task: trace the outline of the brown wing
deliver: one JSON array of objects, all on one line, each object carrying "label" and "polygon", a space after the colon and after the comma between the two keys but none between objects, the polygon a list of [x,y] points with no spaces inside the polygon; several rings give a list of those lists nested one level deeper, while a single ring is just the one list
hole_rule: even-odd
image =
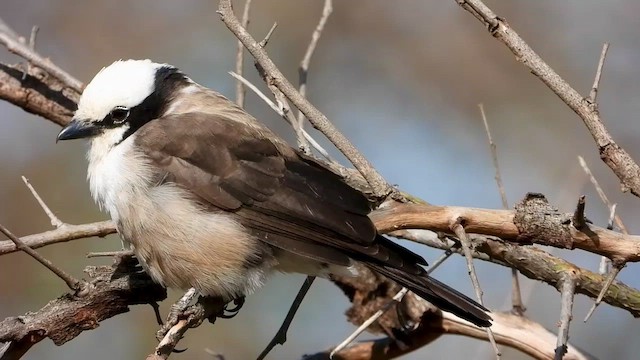
[{"label": "brown wing", "polygon": [[166,180],[182,185],[207,205],[237,214],[241,222],[261,240],[275,247],[313,259],[333,264],[347,266],[353,258],[364,263],[438,305],[478,324],[487,325],[487,316],[482,308],[460,293],[428,277],[420,264],[427,265],[423,258],[379,235],[368,215],[370,208],[364,196],[344,183],[339,177],[311,160],[300,156],[284,143],[274,142],[275,135],[264,128],[210,114],[189,113],[160,118],[149,122],[136,132],[136,143],[156,165],[167,172]]}]

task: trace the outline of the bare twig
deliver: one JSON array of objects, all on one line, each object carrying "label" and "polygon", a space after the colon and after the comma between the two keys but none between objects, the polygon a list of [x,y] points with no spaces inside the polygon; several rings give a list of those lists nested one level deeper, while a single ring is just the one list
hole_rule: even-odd
[{"label": "bare twig", "polygon": [[69,288],[75,292],[77,296],[83,296],[87,295],[89,288],[87,283],[76,279],[66,272],[56,266],[51,262],[29,247],[5,227],[0,223],[0,231],[7,236],[10,240],[14,242],[17,248],[25,252],[47,268],[66,283]]},{"label": "bare twig", "polygon": [[305,296],[315,280],[315,276],[307,276],[303,284],[299,290],[281,326],[275,335],[266,347],[257,358],[257,360],[263,360],[274,347],[279,344],[282,345],[286,342],[288,330]]},{"label": "bare twig", "polygon": [[454,0],[457,4],[472,14],[486,26],[491,35],[506,45],[520,62],[524,65],[536,76],[582,119],[597,144],[601,159],[607,164],[620,180],[623,192],[629,191],[640,198],[640,167],[626,151],[616,143],[606,128],[598,110],[593,107],[590,101],[582,96],[561,77],[513,30],[503,18],[498,16],[480,0]]},{"label": "bare twig", "polygon": [[25,184],[39,204],[45,213],[49,218],[53,227],[61,228],[67,225],[59,219],[50,209],[42,199],[26,177],[22,175],[22,179]]},{"label": "bare twig", "polygon": [[[239,40],[237,44],[236,61],[236,65],[235,72],[241,76],[242,76],[243,72],[244,58],[244,46]],[[238,81],[236,83],[236,102],[240,107],[244,107],[245,94],[245,90],[242,82]],[[245,0],[245,3],[242,18],[242,26],[246,29],[248,29],[250,10],[251,4],[251,0]]]},{"label": "bare twig", "polygon": [[[34,249],[57,243],[92,237],[95,236],[102,237],[116,232],[115,226],[112,221],[103,221],[94,223],[75,225],[67,224],[65,227],[37,234],[29,235],[19,239],[30,248]],[[0,256],[20,250],[13,241],[8,240],[6,241],[0,241]]]},{"label": "bare twig", "polygon": [[[258,72],[269,89],[273,94],[284,119],[291,125],[296,135],[298,149],[305,154],[310,155],[311,153],[308,142],[305,137],[305,132],[302,126],[297,121],[291,110],[287,99],[283,93],[268,79],[268,76],[261,65],[257,62],[255,62],[255,66]],[[262,48],[266,47],[271,36],[277,24],[275,22],[274,25],[262,41],[259,43]]]},{"label": "bare twig", "polygon": [[[310,41],[304,56],[301,62],[298,70],[299,76],[299,89],[300,95],[304,98],[306,98],[307,83],[308,77],[308,73],[310,62],[327,21],[333,10],[332,4],[332,0],[325,0],[321,17],[312,35],[311,41]],[[299,110],[297,118],[297,123],[300,129],[304,129],[304,114]],[[306,144],[299,144],[300,146],[304,146]]]},{"label": "bare twig", "polygon": [[567,272],[564,276],[561,288],[561,304],[562,302],[559,328],[554,360],[562,360],[567,351],[567,346],[569,335],[570,322],[572,319],[572,311],[576,285],[576,276],[571,272]]},{"label": "bare twig", "polygon": [[114,257],[129,256],[133,256],[134,254],[135,253],[131,250],[122,250],[118,251],[114,251],[96,252],[91,252],[87,253],[86,257],[88,258],[101,257]]},{"label": "bare twig", "polygon": [[[33,26],[29,40],[29,44],[28,42],[30,48],[35,51],[35,47],[37,34],[39,30],[39,26]],[[27,77],[32,64],[28,63],[27,63],[27,67],[23,74],[22,78],[23,82]]]},{"label": "bare twig", "polygon": [[149,276],[141,271],[136,262],[126,258],[121,258],[112,266],[88,267],[84,270],[92,279],[90,286],[92,290],[84,297],[65,295],[51,301],[39,310],[27,313],[19,317],[11,317],[0,321],[0,342],[10,342],[10,346],[0,358],[5,359],[17,359],[24,355],[31,347],[44,339],[49,338],[54,344],[59,346],[75,338],[83,332],[97,328],[102,321],[129,311],[131,305],[144,304],[163,300],[167,297],[165,289],[153,282]]},{"label": "bare twig", "polygon": [[[602,255],[599,267],[599,273],[602,275],[608,273],[611,269],[611,260],[603,256]],[[617,204],[613,204],[610,209],[610,214],[609,219],[607,225],[607,229],[609,230],[613,230],[614,228],[614,220],[616,213]]]},{"label": "bare twig", "polygon": [[[589,167],[586,162],[582,156],[578,156],[579,162],[584,171],[589,177],[590,180],[604,204],[608,207],[611,212],[612,207],[614,206],[608,198],[597,180],[591,171]],[[613,211],[614,215],[615,225],[625,234],[629,234],[627,229],[619,215]]]},{"label": "bare twig", "polygon": [[11,52],[27,60],[30,64],[42,69],[76,91],[81,92],[83,88],[83,84],[66,72],[36,52],[27,44],[20,42],[18,38],[12,36],[12,32],[4,32],[0,31],[0,44],[2,44]]},{"label": "bare twig", "polygon": [[[508,209],[509,207],[501,175],[497,154],[497,147],[493,140],[483,104],[479,103],[479,108],[484,125],[488,140],[493,163],[495,171],[495,179],[500,195],[502,203],[504,209]],[[523,315],[526,310],[522,298],[519,278],[517,269],[511,269],[512,277],[512,290],[511,294],[512,308],[512,313],[519,315]]]},{"label": "bare twig", "polygon": [[478,105],[484,125],[489,144],[490,150],[495,171],[495,179],[500,195],[502,203],[504,209],[508,209],[509,207],[504,186],[501,175],[497,154],[497,147],[493,140],[487,118],[485,112],[484,107],[482,103],[478,104]]},{"label": "bare twig", "polygon": [[259,46],[263,48],[267,46],[270,39],[276,29],[278,25],[277,22],[274,22],[274,23],[270,29],[267,33],[264,38],[259,44]]},{"label": "bare twig", "polygon": [[607,278],[596,300],[588,312],[583,321],[586,322],[588,321],[596,309],[602,301],[606,293],[609,289],[613,283],[619,272],[623,269],[625,265],[624,263],[620,264],[616,264],[614,263],[612,268],[610,272],[608,273]]},{"label": "bare twig", "polygon": [[[479,283],[473,262],[473,258],[471,248],[472,244],[462,224],[464,219],[458,217],[455,222],[451,224],[451,229],[456,235],[460,241],[467,263],[468,272],[474,288],[478,302],[482,305],[484,305],[482,297],[483,293]],[[494,350],[495,354],[498,359],[502,356],[497,346],[493,333],[490,327],[487,327],[486,329],[489,340]]]},{"label": "bare twig", "polygon": [[575,212],[574,212],[572,220],[573,226],[577,229],[582,231],[588,227],[585,216],[585,207],[586,203],[585,199],[586,199],[584,195],[581,195],[578,200]]},{"label": "bare twig", "polygon": [[602,71],[607,52],[609,47],[609,43],[604,43],[601,54],[596,73],[593,85],[590,92],[589,96],[587,99],[589,102],[595,105],[597,100],[597,96],[599,91],[599,86],[602,74]]},{"label": "bare twig", "polygon": [[303,97],[297,90],[284,76],[269,57],[266,52],[243,27],[233,12],[230,0],[220,0],[218,12],[223,22],[245,46],[255,59],[269,76],[269,83],[273,83],[309,120],[313,126],[323,133],[349,160],[368,182],[371,187],[371,191],[374,196],[380,199],[384,198],[394,190],[374,168],[371,164],[353,145],[344,135],[340,133],[322,113]]}]

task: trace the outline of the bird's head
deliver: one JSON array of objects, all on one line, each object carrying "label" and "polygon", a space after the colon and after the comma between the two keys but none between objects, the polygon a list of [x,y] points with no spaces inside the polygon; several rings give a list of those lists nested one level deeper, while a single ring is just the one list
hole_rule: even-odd
[{"label": "bird's head", "polygon": [[84,90],[78,103],[78,107],[71,122],[58,133],[57,140],[66,140],[84,138],[105,137],[115,145],[121,142],[146,123],[162,115],[178,89],[189,81],[187,77],[176,68],[170,65],[155,63],[150,60],[119,60],[99,71]]}]

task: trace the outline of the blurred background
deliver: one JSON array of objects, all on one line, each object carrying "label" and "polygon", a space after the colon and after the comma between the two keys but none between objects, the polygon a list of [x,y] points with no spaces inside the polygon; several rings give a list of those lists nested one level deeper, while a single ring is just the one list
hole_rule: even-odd
[{"label": "blurred background", "polygon": [[[630,220],[638,216],[640,200],[620,191],[617,179],[599,159],[594,142],[579,118],[521,65],[505,47],[492,38],[478,21],[451,1],[335,1],[333,12],[311,64],[308,94],[313,103],[346,134],[390,182],[435,204],[493,208],[501,207],[478,103],[484,104],[497,148],[510,206],[530,191],[542,192],[563,211],[572,211],[580,194],[587,194],[587,215],[596,225],[605,226],[608,213],[578,164],[577,155],[584,156],[631,232],[640,234],[640,225]],[[1,0],[0,16],[27,38],[34,24],[40,27],[36,49],[85,83],[102,67],[120,58],[147,58],[176,65],[200,83],[233,97],[235,84],[228,72],[234,69],[236,41],[216,15],[217,2],[201,0],[79,1],[67,0]],[[539,54],[581,93],[589,93],[603,42],[611,42],[598,100],[603,117],[617,142],[640,161],[639,93],[640,3],[630,0],[588,0],[544,1],[486,1],[498,15],[505,17]],[[85,144],[77,142],[54,144],[59,127],[7,103],[0,103],[0,222],[20,236],[49,230],[52,226],[19,177],[26,176],[57,215],[65,222],[82,223],[107,219],[92,202],[86,182]],[[186,353],[172,355],[171,359],[211,359],[205,349],[221,353],[228,359],[253,359],[277,330],[304,277],[278,274],[263,290],[250,297],[238,317],[190,330],[179,346],[190,348]],[[156,323],[150,306],[137,306],[128,314],[115,317],[59,348],[46,339],[27,354],[26,359],[143,359],[155,346]],[[279,25],[267,48],[272,58],[291,80],[297,83],[297,67],[322,11],[322,0],[261,0],[253,3],[250,30],[260,40],[275,21]],[[277,347],[270,359],[294,359],[335,346],[355,328],[344,319],[348,301],[328,280],[317,281],[294,322],[286,345]],[[581,321],[593,301],[578,294],[569,341],[602,359],[633,359],[640,352],[639,325],[627,312],[602,304],[588,324]],[[65,285],[24,253],[0,256],[0,318],[35,310],[66,291]],[[42,248],[42,254],[79,277],[85,265],[111,263],[108,259],[86,259],[86,252],[120,249],[116,235],[103,239],[88,239]],[[403,359],[493,359],[489,343],[448,335]],[[555,332],[560,310],[559,294],[553,287],[525,279],[522,286],[529,316]],[[492,309],[507,310],[510,305],[510,270],[496,265],[476,262],[487,305]],[[289,140],[293,131],[255,95],[248,91],[246,109]],[[467,294],[474,294],[461,256],[454,257],[434,274]],[[597,270],[599,257],[575,251],[551,251],[585,268]],[[618,278],[635,287],[640,287],[639,266],[631,263]],[[406,244],[432,262],[441,252],[421,246]],[[246,62],[247,77],[264,89],[249,58]],[[20,60],[0,48],[0,60],[13,63]],[[504,350],[504,359],[527,359],[516,351]],[[163,314],[180,293],[172,292],[162,306]],[[236,1],[236,11],[241,11],[244,3]]]}]

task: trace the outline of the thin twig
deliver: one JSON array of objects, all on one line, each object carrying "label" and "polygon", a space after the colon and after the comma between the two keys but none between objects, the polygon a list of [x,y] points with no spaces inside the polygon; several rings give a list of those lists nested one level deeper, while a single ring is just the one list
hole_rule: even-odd
[{"label": "thin twig", "polygon": [[476,19],[480,20],[494,38],[498,39],[509,48],[517,60],[523,64],[580,117],[592,136],[597,146],[601,158],[615,174],[619,178],[623,191],[629,191],[636,196],[640,197],[640,167],[627,151],[616,143],[604,124],[599,112],[592,104],[569,84],[535,52],[503,18],[497,15],[480,0],[455,0],[456,4],[473,14]]},{"label": "thin twig", "polygon": [[[606,195],[599,183],[591,171],[589,167],[586,162],[582,156],[578,156],[579,163],[585,172],[589,177],[590,180],[597,192],[599,196],[605,205],[611,210],[613,205]],[[618,214],[614,212],[615,214],[614,218],[616,226],[625,234],[629,234],[627,229],[622,220]]]},{"label": "thin twig", "polygon": [[[29,43],[28,43],[30,48],[35,51],[36,40],[37,34],[39,30],[39,27],[34,25],[32,28],[31,35],[30,33]],[[27,66],[24,72],[23,71],[22,81],[26,80],[27,76],[28,75],[30,71],[31,65],[28,61]]]},{"label": "thin twig", "polygon": [[319,110],[303,97],[297,90],[284,76],[269,57],[266,52],[244,28],[233,12],[231,0],[220,0],[218,13],[225,24],[245,46],[255,59],[269,76],[269,83],[273,83],[301,111],[312,124],[316,128],[320,131],[337,147],[362,175],[367,181],[371,187],[372,195],[380,199],[395,191],[374,168],[371,164],[335,126]]},{"label": "thin twig", "polygon": [[602,289],[599,294],[594,303],[588,312],[583,321],[587,322],[593,314],[596,309],[602,301],[606,293],[612,284],[619,273],[624,267],[625,265],[624,263],[620,264],[616,264],[614,263],[612,268],[607,277]]},{"label": "thin twig", "polygon": [[[235,72],[242,76],[243,72],[244,58],[244,47],[241,41],[237,41],[236,65]],[[236,83],[236,102],[240,107],[244,107],[245,94],[245,90],[242,82],[238,81]],[[252,0],[246,0],[245,3],[242,18],[242,26],[246,29],[248,28],[250,11],[251,3]]]},{"label": "thin twig", "polygon": [[598,65],[593,85],[587,100],[593,104],[596,104],[598,92],[599,92],[599,86],[602,74],[602,71],[609,46],[609,43],[604,43]]},{"label": "thin twig", "polygon": [[[309,155],[311,154],[309,143],[305,138],[304,131],[296,119],[292,112],[286,97],[273,83],[268,80],[268,76],[261,65],[256,61],[254,64],[259,74],[265,82],[267,86],[274,96],[279,108],[283,114],[282,116],[292,127],[296,135],[298,149],[303,153]],[[274,29],[276,28],[276,23],[260,43],[261,48],[266,47]]]},{"label": "thin twig", "polygon": [[[57,243],[92,237],[102,237],[116,232],[115,226],[112,221],[103,221],[94,223],[75,225],[67,224],[65,227],[40,233],[22,237],[21,241],[25,243],[29,248],[34,249]],[[14,252],[19,251],[13,241],[8,240],[6,241],[0,241],[0,256]]]},{"label": "thin twig", "polygon": [[49,218],[51,222],[52,226],[59,229],[67,225],[59,219],[50,209],[39,195],[26,177],[22,175],[22,179],[25,184],[39,204],[45,213]]},{"label": "thin twig", "polygon": [[334,355],[342,350],[350,344],[363,332],[380,317],[392,307],[397,304],[401,302],[402,298],[405,296],[409,289],[403,287],[400,291],[393,296],[392,300],[388,302],[380,309],[365,321],[353,332],[344,340],[333,349],[332,349],[330,353],[329,358],[333,358]]},{"label": "thin twig", "polygon": [[282,345],[286,342],[288,330],[298,310],[308,291],[312,285],[315,279],[315,276],[307,276],[296,296],[281,326],[275,335],[266,347],[257,358],[257,360],[263,360],[274,347],[279,344]]},{"label": "thin twig", "polygon": [[[473,262],[473,257],[471,247],[471,242],[462,224],[464,219],[458,218],[450,225],[451,229],[456,235],[460,241],[466,260],[469,275],[471,278],[478,302],[484,306],[482,297],[483,293],[479,283]],[[488,337],[495,353],[497,360],[502,356],[497,346],[493,333],[490,327],[487,327],[486,330]]]},{"label": "thin twig", "polygon": [[561,360],[567,352],[567,346],[569,334],[570,323],[572,319],[572,311],[576,285],[576,277],[571,270],[564,275],[560,290],[561,292],[561,305],[562,303],[559,328],[554,360]]},{"label": "thin twig", "polygon": [[27,60],[30,64],[42,69],[65,84],[67,86],[78,92],[82,92],[83,84],[72,76],[54,64],[49,60],[43,57],[35,51],[27,44],[22,43],[9,32],[5,30],[6,31],[0,31],[0,44],[4,45],[9,51]]},{"label": "thin twig", "polygon": [[[504,209],[508,209],[509,207],[501,175],[497,153],[497,147],[493,140],[483,104],[481,103],[478,105],[484,125],[489,145],[495,172],[495,179],[500,195],[502,203]],[[523,315],[526,310],[523,302],[518,272],[517,269],[511,268],[512,278],[512,290],[511,294],[512,312],[517,315]]]},{"label": "thin twig", "polygon": [[131,250],[122,250],[118,251],[114,251],[96,252],[91,252],[87,253],[86,257],[88,258],[101,257],[114,257],[129,256],[133,256],[134,254],[135,253]]},{"label": "thin twig", "polygon": [[[327,21],[333,10],[332,0],[325,0],[321,17],[313,33],[307,49],[298,69],[299,77],[299,91],[302,97],[306,98],[307,83],[309,67],[311,59],[314,53]],[[304,114],[299,110],[297,118],[297,122],[300,129],[304,129]],[[299,144],[299,146],[303,146],[306,144]],[[298,140],[304,140],[303,138]]]},{"label": "thin twig", "polygon": [[87,294],[88,290],[88,285],[86,282],[78,280],[60,268],[59,268],[51,262],[29,247],[5,227],[0,223],[0,232],[4,233],[9,239],[15,243],[16,247],[25,252],[43,265],[65,282],[69,288],[75,292],[77,296],[83,296]]},{"label": "thin twig", "polygon": [[[613,226],[614,222],[621,232],[628,235],[628,231],[622,220],[616,212],[616,204],[612,204],[582,156],[578,156],[579,163],[587,175],[589,176],[590,180],[604,204],[609,208],[610,214],[607,229],[613,230]],[[594,303],[585,317],[584,322],[587,322],[599,305],[615,279],[625,265],[624,260],[616,260],[612,267],[611,260],[603,256],[600,263],[599,270],[601,274],[608,270],[608,275],[606,281]],[[603,62],[606,52],[603,47],[603,55],[601,58],[601,62]]]},{"label": "thin twig", "polygon": [[[403,287],[393,298],[366,320],[343,341],[331,350],[329,357],[331,358],[350,344],[385,313],[395,305],[400,303],[408,291],[408,289]],[[427,270],[427,274],[430,274],[434,271],[452,255],[453,251],[450,249],[444,252]]]},{"label": "thin twig", "polygon": [[265,48],[268,43],[271,37],[276,29],[278,25],[277,22],[274,22],[274,23],[270,29],[267,33],[265,37],[259,44],[260,47]]},{"label": "thin twig", "polygon": [[495,179],[500,195],[502,203],[504,209],[508,209],[509,207],[504,186],[501,175],[497,154],[497,147],[493,140],[487,118],[485,112],[484,107],[482,103],[478,104],[478,105],[484,125],[489,145],[492,158],[493,164],[495,171]]},{"label": "thin twig", "polygon": [[[603,256],[602,255],[599,267],[599,272],[602,276],[610,271],[611,271],[611,260]],[[613,204],[610,209],[610,214],[609,219],[607,225],[607,229],[609,230],[613,230],[614,228],[614,220],[616,213],[617,204]]]},{"label": "thin twig", "polygon": [[[229,72],[230,75],[239,81],[243,82],[244,85],[251,90],[257,95],[271,108],[280,116],[284,118],[291,126],[295,126],[290,122],[292,118],[286,115],[284,109],[277,105],[262,92],[252,83],[245,78],[233,72]],[[303,136],[306,138],[314,149],[329,161],[336,162],[328,153],[306,130],[302,129]]]},{"label": "thin twig", "polygon": [[585,199],[586,199],[585,195],[581,195],[578,200],[575,212],[573,213],[572,223],[575,228],[582,231],[588,227],[585,216],[585,207],[586,203]]}]

